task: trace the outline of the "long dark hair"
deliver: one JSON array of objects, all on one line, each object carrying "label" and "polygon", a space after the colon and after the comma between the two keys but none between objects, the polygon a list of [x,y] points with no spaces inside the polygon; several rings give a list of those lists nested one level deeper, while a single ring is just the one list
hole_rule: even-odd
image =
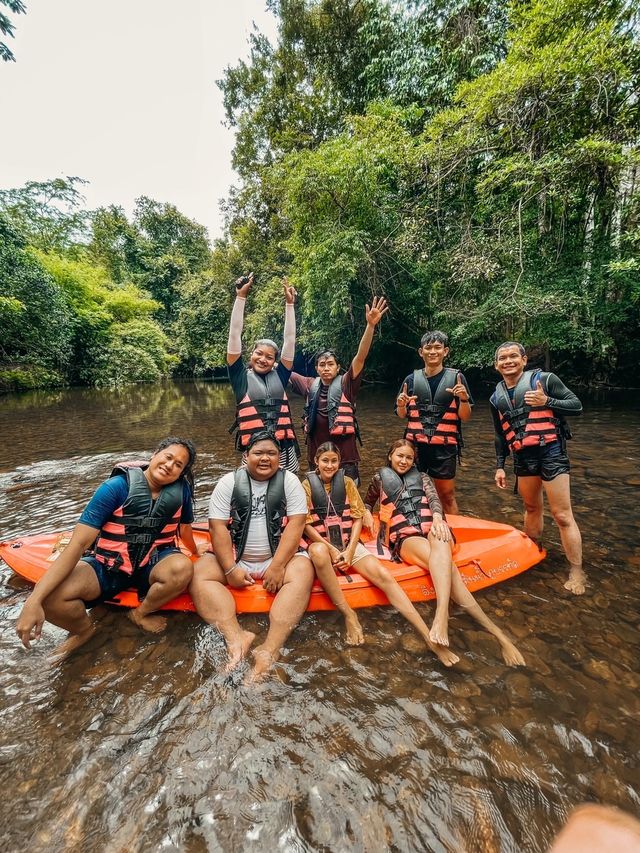
[{"label": "long dark hair", "polygon": [[399,448],[403,446],[407,446],[412,450],[414,457],[414,462],[415,464],[416,452],[415,447],[412,442],[406,439],[399,439],[393,443],[389,449],[387,455],[387,461],[391,464],[391,456],[394,451]]},{"label": "long dark hair", "polygon": [[188,452],[189,460],[187,464],[183,469],[178,479],[182,479],[186,481],[190,488],[193,498],[195,495],[195,482],[193,470],[196,462],[197,454],[195,446],[191,440],[173,436],[168,436],[160,441],[154,451],[154,455],[172,445],[177,445],[182,447]]},{"label": "long dark hair", "polygon": [[314,457],[315,462],[323,453],[330,452],[337,454],[339,459],[341,459],[341,453],[338,447],[334,443],[330,441],[326,441],[319,446],[316,451]]}]

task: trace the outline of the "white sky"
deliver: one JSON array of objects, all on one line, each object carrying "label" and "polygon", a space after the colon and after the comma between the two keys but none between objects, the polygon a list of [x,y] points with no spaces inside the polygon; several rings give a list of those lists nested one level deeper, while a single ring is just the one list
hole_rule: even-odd
[{"label": "white sky", "polygon": [[18,187],[28,180],[43,180],[73,174],[91,181],[83,190],[89,208],[116,203],[131,215],[134,199],[141,195],[173,204],[186,215],[207,226],[211,239],[222,235],[222,221],[218,205],[236,178],[231,166],[233,130],[223,127],[222,95],[215,83],[225,68],[248,56],[248,38],[253,23],[275,43],[276,22],[261,0],[37,0],[26,0],[27,12],[23,15],[8,13],[15,26],[15,38],[5,40],[17,58],[15,63],[0,62],[0,188]]}]

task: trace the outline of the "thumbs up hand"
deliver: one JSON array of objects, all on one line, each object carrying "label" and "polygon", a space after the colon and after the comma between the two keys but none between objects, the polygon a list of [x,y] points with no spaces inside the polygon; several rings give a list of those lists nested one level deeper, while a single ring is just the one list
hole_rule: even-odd
[{"label": "thumbs up hand", "polygon": [[456,383],[452,388],[445,389],[462,402],[469,402],[469,393],[465,385],[462,380],[462,375],[459,371],[457,374]]},{"label": "thumbs up hand", "polygon": [[524,401],[527,405],[534,406],[545,406],[548,402],[549,398],[543,389],[542,383],[538,379],[535,390],[530,390],[525,393],[524,397]]}]

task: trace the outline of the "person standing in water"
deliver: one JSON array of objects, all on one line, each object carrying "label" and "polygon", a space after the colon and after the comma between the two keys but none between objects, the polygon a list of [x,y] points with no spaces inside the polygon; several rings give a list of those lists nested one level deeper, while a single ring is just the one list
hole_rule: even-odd
[{"label": "person standing in water", "polygon": [[434,652],[445,666],[451,666],[460,660],[450,649],[432,642],[428,627],[404,591],[385,567],[359,541],[363,521],[364,505],[353,480],[340,468],[340,451],[335,443],[327,442],[318,447],[315,459],[315,471],[308,473],[303,485],[306,493],[308,513],[306,519],[305,538],[309,544],[309,554],[321,584],[333,603],[345,619],[347,644],[360,646],[364,641],[364,634],[357,615],[347,602],[335,572],[345,572],[352,566],[363,577],[383,591],[389,602],[416,630],[430,650]]},{"label": "person standing in water", "polygon": [[496,467],[495,482],[499,489],[506,489],[505,459],[512,452],[517,489],[524,503],[524,531],[540,546],[543,529],[543,493],[547,496],[552,514],[559,529],[562,545],[570,567],[569,575],[564,588],[577,595],[585,593],[586,576],[583,569],[581,534],[573,515],[570,493],[570,465],[565,441],[572,436],[563,418],[582,413],[582,404],[576,396],[555,374],[538,370],[526,370],[527,358],[523,345],[518,342],[505,342],[498,347],[495,354],[495,366],[502,378],[490,400],[495,432]]},{"label": "person standing in water", "polygon": [[410,565],[415,564],[429,570],[437,596],[436,613],[430,633],[431,641],[448,646],[448,611],[450,598],[499,641],[505,663],[512,666],[524,665],[524,658],[508,637],[484,612],[466,586],[452,557],[453,535],[444,518],[436,489],[428,476],[415,468],[415,448],[407,439],[400,439],[391,446],[387,458],[389,464],[376,474],[370,485],[365,498],[365,527],[373,530],[372,512],[376,504],[380,504],[380,536],[390,546],[395,557]]},{"label": "person standing in water", "polygon": [[349,477],[358,485],[360,481],[358,465],[360,459],[356,441],[360,438],[355,413],[355,401],[361,385],[363,368],[371,347],[375,329],[388,309],[386,301],[383,297],[373,297],[371,307],[367,304],[365,308],[366,326],[357,351],[346,373],[340,375],[340,364],[334,350],[323,350],[315,356],[315,368],[319,377],[305,377],[296,373],[291,374],[290,382],[293,391],[306,398],[304,414],[304,428],[306,436],[309,467],[313,467],[318,448],[328,441],[332,441],[339,449],[341,457],[341,466]]},{"label": "person standing in water", "polygon": [[195,448],[189,440],[169,436],[160,443],[148,463],[123,463],[116,466],[111,477],[98,488],[83,512],[66,547],[39,581],[25,603],[17,622],[16,631],[27,650],[31,641],[39,639],[45,619],[68,631],[70,637],[53,653],[61,659],[86,642],[95,633],[95,625],[86,611],[102,602],[112,600],[122,591],[132,587],[137,589],[141,600],[139,606],[127,612],[131,621],[143,630],[158,634],[166,625],[166,618],[153,613],[184,590],[192,578],[192,562],[177,548],[177,534],[194,555],[198,553],[191,529],[192,520],[193,468],[196,456]]},{"label": "person standing in water", "polygon": [[395,410],[398,417],[408,420],[404,437],[417,445],[417,469],[432,478],[445,512],[451,514],[458,514],[458,509],[455,492],[456,463],[462,447],[462,434],[461,423],[469,420],[472,413],[473,401],[464,375],[456,369],[444,366],[444,360],[449,353],[448,336],[443,332],[435,330],[426,332],[422,337],[418,352],[424,363],[424,368],[416,370],[405,378],[397,397]]},{"label": "person standing in water", "polygon": [[273,340],[265,338],[256,341],[252,350],[247,368],[241,358],[242,348],[241,338],[243,329],[245,304],[255,277],[251,274],[236,281],[236,296],[231,316],[227,349],[227,361],[229,378],[236,398],[236,418],[232,429],[237,429],[236,449],[245,452],[254,433],[266,431],[273,433],[281,448],[280,462],[282,467],[295,473],[299,470],[299,449],[295,434],[290,408],[285,389],[289,380],[294,360],[296,330],[295,307],[296,289],[284,278],[283,283],[285,303],[284,341],[281,356],[277,345]]}]

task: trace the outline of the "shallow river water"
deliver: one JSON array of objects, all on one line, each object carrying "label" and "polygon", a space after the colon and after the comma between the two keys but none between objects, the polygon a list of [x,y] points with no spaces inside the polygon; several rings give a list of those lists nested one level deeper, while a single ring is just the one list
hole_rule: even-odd
[{"label": "shallow river water", "polygon": [[[242,686],[242,674],[223,676],[224,647],[217,633],[190,614],[170,614],[169,629],[159,638],[142,634],[115,608],[107,612],[98,635],[66,663],[49,669],[44,658],[64,634],[50,625],[30,654],[19,646],[13,627],[29,588],[0,563],[0,648],[3,661],[0,706],[0,848],[4,850],[127,851],[545,851],[573,804],[603,801],[640,815],[640,552],[636,509],[638,485],[638,411],[604,398],[587,402],[570,447],[574,507],[583,535],[590,584],[585,597],[573,599],[563,588],[565,569],[556,528],[547,516],[548,560],[521,576],[477,595],[482,604],[514,637],[528,664],[517,671],[504,666],[496,644],[454,609],[450,635],[463,660],[454,671],[445,671],[394,611],[383,607],[360,612],[368,642],[358,649],[346,647],[336,613],[307,615],[291,638],[276,677],[251,690]],[[0,410],[0,538],[72,526],[90,495],[118,459],[144,454],[166,433],[192,436],[200,449],[196,518],[203,521],[213,483],[236,462],[226,427],[231,420],[231,392],[226,385],[181,383],[107,391],[75,390],[3,397]],[[492,431],[487,402],[481,400],[465,433],[467,447],[458,489],[461,512],[521,524],[519,498],[494,489]],[[393,389],[362,391],[360,414],[365,442],[364,483],[382,459],[384,448],[402,432],[391,412]],[[244,624],[264,635],[266,619],[248,616]],[[431,606],[417,605],[429,617]]]}]

